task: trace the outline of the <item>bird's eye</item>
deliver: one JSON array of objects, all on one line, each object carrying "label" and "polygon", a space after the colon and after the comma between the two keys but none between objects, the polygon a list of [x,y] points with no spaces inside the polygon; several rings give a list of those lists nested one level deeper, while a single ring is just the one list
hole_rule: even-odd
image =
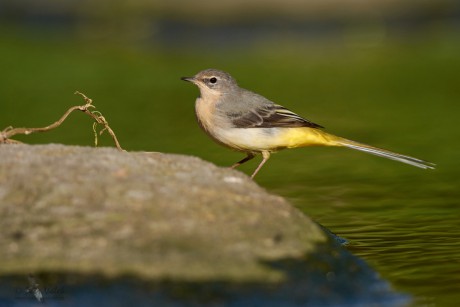
[{"label": "bird's eye", "polygon": [[209,82],[213,84],[215,84],[217,82],[217,78],[215,77],[213,77],[209,79]]}]

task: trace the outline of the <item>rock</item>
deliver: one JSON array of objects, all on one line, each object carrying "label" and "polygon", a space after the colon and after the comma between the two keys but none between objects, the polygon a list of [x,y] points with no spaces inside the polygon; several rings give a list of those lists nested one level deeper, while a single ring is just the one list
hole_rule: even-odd
[{"label": "rock", "polygon": [[[116,306],[126,299],[140,306],[159,305],[208,304],[268,306],[272,303],[293,306],[322,302],[327,305],[383,302],[406,303],[406,297],[393,292],[365,263],[353,256],[333,240],[317,225],[282,198],[268,193],[239,171],[218,167],[194,157],[150,152],[120,152],[115,149],[54,145],[31,146],[27,145],[1,145],[0,150],[0,247],[0,274],[2,289],[12,280],[17,284],[30,273],[38,274],[42,280],[56,280],[49,276],[59,276],[67,285],[66,299],[75,304],[81,300],[81,289],[98,289],[100,279],[114,287],[104,287],[91,298],[91,305]],[[8,293],[0,293],[5,296],[16,302]],[[107,301],[103,299],[107,294],[112,298]]]}]

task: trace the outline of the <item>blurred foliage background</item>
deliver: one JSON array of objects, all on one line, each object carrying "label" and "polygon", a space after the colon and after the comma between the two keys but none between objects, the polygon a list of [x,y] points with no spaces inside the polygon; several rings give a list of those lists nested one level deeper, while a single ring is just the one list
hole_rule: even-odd
[{"label": "blurred foliage background", "polygon": [[[397,138],[386,122],[398,123],[397,129],[408,133],[401,143],[413,138],[424,139],[442,131],[451,107],[457,108],[459,67],[460,6],[457,1],[362,1],[358,0],[338,1],[198,1],[75,1],[27,1],[5,0],[0,3],[0,62],[3,72],[0,86],[2,109],[0,120],[7,125],[38,125],[47,123],[68,106],[79,101],[71,94],[78,89],[90,96],[113,124],[126,148],[136,150],[156,150],[191,153],[204,147],[214,148],[194,124],[193,105],[197,90],[178,81],[179,77],[210,67],[227,70],[239,80],[240,84],[287,106],[334,131],[341,132],[365,141],[386,143],[382,137],[389,137],[397,149],[400,133]],[[81,129],[58,130],[54,136],[46,135],[28,138],[29,142],[41,142],[50,139],[75,145],[88,140]],[[419,128],[424,133],[410,133],[407,127],[419,123]],[[424,146],[419,142],[410,142],[409,146]],[[182,135],[182,142],[177,141],[176,135]],[[372,137],[381,132],[383,136]]]},{"label": "blurred foliage background", "polygon": [[[452,305],[460,299],[460,250],[458,225],[460,189],[458,153],[460,130],[457,125],[460,108],[460,2],[453,0],[390,0],[307,0],[200,1],[84,0],[1,0],[0,8],[0,130],[9,126],[40,127],[55,121],[71,106],[85,103],[73,91],[79,90],[91,98],[115,131],[124,149],[166,152],[195,155],[222,166],[230,165],[243,156],[216,145],[199,129],[194,117],[194,102],[199,90],[179,79],[207,68],[218,68],[230,72],[243,87],[253,90],[342,136],[436,162],[439,169],[428,172],[351,151],[327,148],[315,148],[286,151],[274,155],[256,178],[263,187],[286,197],[315,219],[352,242],[350,249],[368,261],[400,290],[414,294],[424,304]],[[58,129],[44,134],[17,137],[27,143],[58,143],[92,146],[93,136],[91,120],[82,114],[74,114]],[[250,174],[258,162],[243,165],[242,171]],[[102,145],[112,146],[111,138],[101,137]]]}]

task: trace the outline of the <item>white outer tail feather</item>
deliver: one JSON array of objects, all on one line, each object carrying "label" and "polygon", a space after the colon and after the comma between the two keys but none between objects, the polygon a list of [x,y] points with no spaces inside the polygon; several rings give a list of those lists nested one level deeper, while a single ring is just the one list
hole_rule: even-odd
[{"label": "white outer tail feather", "polygon": [[347,147],[353,149],[365,152],[378,156],[383,157],[404,163],[421,168],[426,169],[434,169],[436,164],[426,161],[422,160],[412,157],[396,153],[386,150],[374,147],[349,140],[341,139],[336,141],[339,145]]}]

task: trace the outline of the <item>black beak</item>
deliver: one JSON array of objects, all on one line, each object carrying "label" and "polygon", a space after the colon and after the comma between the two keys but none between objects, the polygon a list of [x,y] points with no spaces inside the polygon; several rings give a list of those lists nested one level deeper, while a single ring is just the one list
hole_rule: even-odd
[{"label": "black beak", "polygon": [[193,83],[195,79],[194,77],[181,77],[181,80],[191,82]]}]

